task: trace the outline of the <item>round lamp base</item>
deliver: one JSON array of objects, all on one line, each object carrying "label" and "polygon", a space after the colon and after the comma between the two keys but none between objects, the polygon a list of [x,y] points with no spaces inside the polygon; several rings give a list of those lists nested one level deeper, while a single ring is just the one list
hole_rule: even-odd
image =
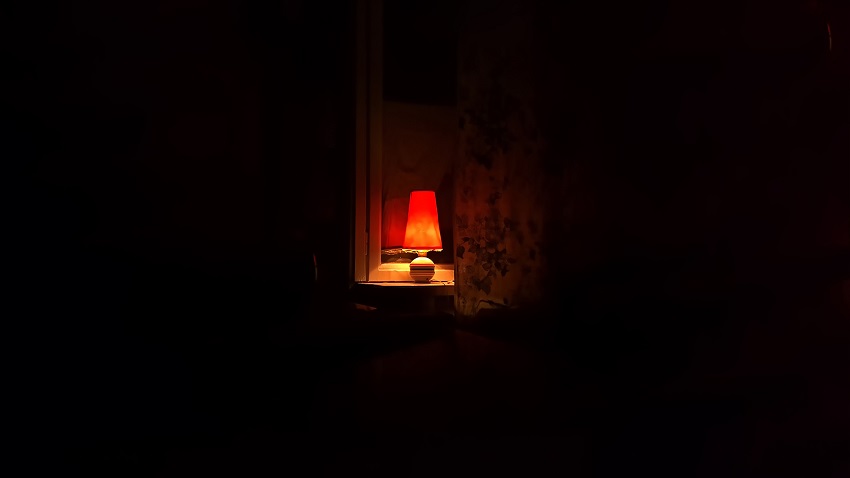
[{"label": "round lamp base", "polygon": [[418,283],[429,283],[435,274],[435,265],[432,260],[425,256],[419,256],[410,262],[410,275],[413,280]]}]

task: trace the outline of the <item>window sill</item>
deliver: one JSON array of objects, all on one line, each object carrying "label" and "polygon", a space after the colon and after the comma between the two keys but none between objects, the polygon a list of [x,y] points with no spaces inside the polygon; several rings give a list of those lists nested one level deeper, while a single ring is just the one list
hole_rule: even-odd
[{"label": "window sill", "polygon": [[351,290],[351,301],[380,309],[410,313],[427,312],[453,312],[454,302],[454,283],[450,281],[425,283],[405,282],[395,281],[391,282],[366,282],[356,283]]},{"label": "window sill", "polygon": [[[409,284],[413,284],[410,277],[409,270],[409,264],[401,263],[386,263],[380,265],[369,273],[369,281],[363,283],[373,284],[378,283],[383,283],[396,282]],[[454,265],[450,264],[435,264],[435,274],[433,281],[440,284],[453,283],[454,279]]]},{"label": "window sill", "polygon": [[439,295],[449,295],[453,294],[454,288],[454,281],[433,281],[429,283],[418,283],[410,281],[405,282],[399,281],[388,281],[386,282],[367,282],[357,283],[360,285],[370,287],[382,287],[405,288],[434,288],[435,292],[439,291]]}]

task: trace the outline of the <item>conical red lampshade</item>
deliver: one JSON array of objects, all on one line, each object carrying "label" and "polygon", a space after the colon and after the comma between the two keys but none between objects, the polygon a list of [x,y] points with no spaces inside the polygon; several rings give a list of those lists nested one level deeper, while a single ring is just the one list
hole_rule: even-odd
[{"label": "conical red lampshade", "polygon": [[406,231],[402,247],[403,249],[417,251],[442,250],[442,246],[435,195],[434,191],[413,191],[410,195],[408,217]]}]

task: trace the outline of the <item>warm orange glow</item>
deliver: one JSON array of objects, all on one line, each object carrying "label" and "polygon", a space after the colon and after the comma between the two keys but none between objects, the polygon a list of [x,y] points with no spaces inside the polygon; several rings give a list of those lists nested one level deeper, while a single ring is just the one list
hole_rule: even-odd
[{"label": "warm orange glow", "polygon": [[402,247],[406,250],[419,251],[442,250],[442,244],[439,226],[436,199],[434,191],[413,191],[410,195],[407,225]]}]

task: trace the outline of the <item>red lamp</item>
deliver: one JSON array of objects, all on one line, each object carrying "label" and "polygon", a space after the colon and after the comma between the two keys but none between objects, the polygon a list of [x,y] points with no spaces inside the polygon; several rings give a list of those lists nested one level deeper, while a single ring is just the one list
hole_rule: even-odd
[{"label": "red lamp", "polygon": [[408,252],[416,252],[419,256],[410,263],[410,274],[415,282],[430,282],[435,273],[435,266],[433,261],[426,256],[427,252],[432,250],[441,251],[442,246],[435,195],[434,191],[413,191],[410,195],[407,225],[402,248]]}]

